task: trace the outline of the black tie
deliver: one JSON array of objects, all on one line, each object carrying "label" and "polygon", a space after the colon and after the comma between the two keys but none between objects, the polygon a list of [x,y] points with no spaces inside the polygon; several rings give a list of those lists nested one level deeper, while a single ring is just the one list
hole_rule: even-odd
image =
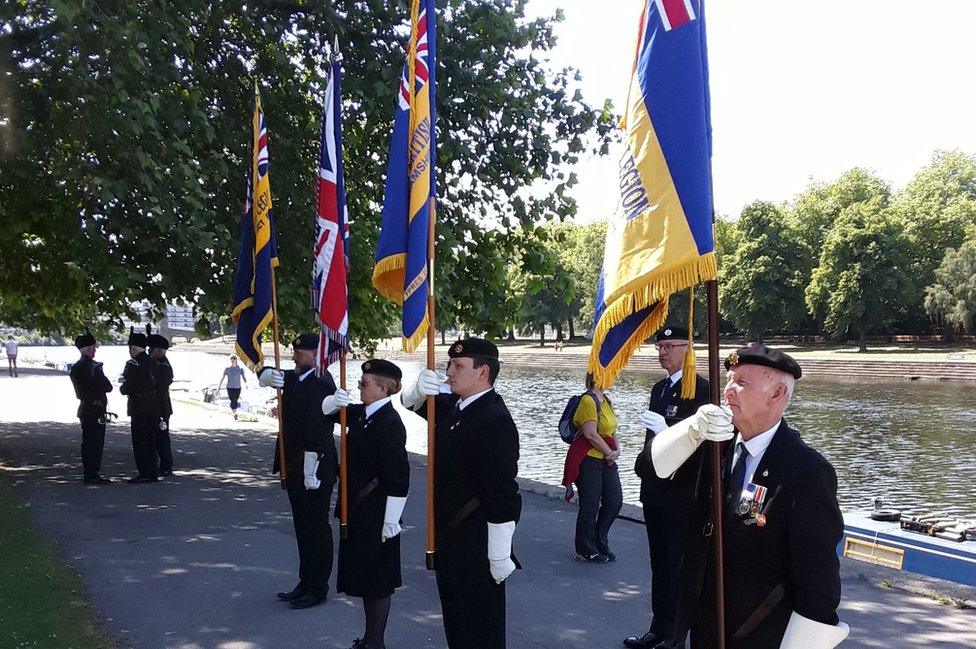
[{"label": "black tie", "polygon": [[672,383],[670,377],[665,379],[664,386],[662,393],[662,398],[667,397],[669,391],[672,386]]},{"label": "black tie", "polygon": [[[739,442],[736,447],[739,451],[739,456],[733,468],[729,482],[728,500],[737,499],[742,490],[746,467],[746,461],[750,455],[743,442]],[[732,502],[733,507],[738,502]]]}]

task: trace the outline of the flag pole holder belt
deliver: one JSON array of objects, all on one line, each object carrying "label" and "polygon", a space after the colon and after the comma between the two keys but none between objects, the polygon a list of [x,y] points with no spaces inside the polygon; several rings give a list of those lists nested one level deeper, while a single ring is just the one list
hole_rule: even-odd
[{"label": "flag pole holder belt", "polygon": [[348,514],[351,514],[357,507],[379,484],[379,478],[373,478],[370,482],[365,485],[356,495],[352,502],[348,507]]},{"label": "flag pole holder belt", "polygon": [[471,514],[480,506],[480,499],[476,496],[470,499],[448,522],[437,534],[437,546],[441,545],[446,538]]},{"label": "flag pole holder belt", "polygon": [[751,634],[766,618],[785,596],[785,587],[781,581],[773,589],[739,628],[735,633],[732,640],[733,647]]}]

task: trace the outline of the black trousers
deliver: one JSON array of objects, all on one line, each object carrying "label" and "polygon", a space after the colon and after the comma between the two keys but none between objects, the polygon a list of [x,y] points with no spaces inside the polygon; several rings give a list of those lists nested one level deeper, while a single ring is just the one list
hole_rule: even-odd
[{"label": "black trousers", "polygon": [[100,471],[104,445],[104,440],[106,427],[104,423],[99,423],[99,416],[92,416],[80,418],[82,432],[81,455],[84,479],[88,480],[96,477]]},{"label": "black trousers", "polygon": [[609,552],[608,533],[622,507],[622,489],[617,465],[609,466],[602,460],[587,456],[581,462],[579,475],[576,482],[579,494],[579,510],[576,523],[575,544],[577,553],[586,556],[598,553],[605,554]]},{"label": "black trousers", "polygon": [[324,484],[317,490],[306,490],[302,483],[294,484],[289,482],[287,488],[288,495],[291,506],[299,556],[299,580],[298,589],[305,593],[324,598],[328,591],[328,581],[331,574],[333,562],[333,540],[329,517],[329,509],[333,486]]},{"label": "black trousers", "polygon": [[166,430],[158,430],[155,438],[155,442],[159,463],[159,473],[170,473],[173,469],[173,461],[170,436],[169,431],[169,425],[170,415],[161,417],[166,424]]},{"label": "black trousers", "polygon": [[156,437],[159,431],[159,422],[160,418],[157,413],[131,415],[131,432],[133,449],[138,475],[142,477],[153,478],[158,477],[158,458],[156,448]]},{"label": "black trousers", "polygon": [[506,649],[506,611],[505,582],[497,585],[489,572],[483,580],[478,580],[472,583],[470,579],[460,579],[455,576],[447,576],[438,571],[436,577],[442,610],[445,633],[448,649]]},{"label": "black trousers", "polygon": [[684,540],[689,522],[687,508],[675,507],[660,507],[650,504],[642,503],[643,513],[648,542],[652,575],[651,594],[652,621],[650,627],[650,631],[674,640],[678,593],[678,579],[683,553]]},{"label": "black trousers", "polygon": [[241,388],[232,388],[228,387],[226,389],[228,397],[230,401],[230,408],[234,410],[238,409],[239,405],[238,401],[242,390]]}]

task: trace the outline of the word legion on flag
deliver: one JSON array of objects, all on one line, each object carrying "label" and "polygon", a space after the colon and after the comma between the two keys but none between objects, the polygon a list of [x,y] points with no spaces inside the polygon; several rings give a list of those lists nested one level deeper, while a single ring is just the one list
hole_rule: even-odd
[{"label": "word legion on flag", "polygon": [[256,92],[252,126],[252,160],[241,223],[241,244],[233,294],[232,320],[237,324],[236,350],[244,364],[256,372],[263,366],[264,355],[261,348],[262,334],[274,318],[274,268],[278,266],[269,173],[268,132],[259,96]]},{"label": "word legion on flag", "polygon": [[341,66],[337,59],[331,65],[324,97],[316,190],[316,211],[311,293],[312,307],[320,327],[319,346],[317,354],[317,370],[320,374],[341,357],[348,349],[348,296],[347,279],[349,264],[349,232],[342,157],[341,89]]},{"label": "word legion on flag", "polygon": [[373,284],[381,295],[403,307],[402,322],[403,349],[413,352],[426,335],[431,321],[426,302],[431,288],[432,261],[428,257],[428,240],[436,191],[435,90],[435,19],[434,0],[414,0],[414,13],[406,60],[397,89],[393,131],[390,146],[380,232],[374,257]]},{"label": "word legion on flag", "polygon": [[637,49],[628,97],[621,125],[624,146],[619,165],[617,207],[608,223],[604,260],[596,291],[593,346],[588,367],[599,386],[609,387],[637,349],[666,321],[671,294],[716,276],[712,219],[710,115],[704,21],[699,0],[646,0],[640,22]]}]

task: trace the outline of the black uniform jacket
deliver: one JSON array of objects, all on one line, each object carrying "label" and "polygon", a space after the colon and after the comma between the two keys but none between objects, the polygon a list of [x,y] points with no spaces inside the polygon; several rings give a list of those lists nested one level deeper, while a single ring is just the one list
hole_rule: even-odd
[{"label": "black uniform jacket", "polygon": [[[406,497],[409,489],[410,469],[406,448],[406,431],[399,415],[389,401],[366,419],[364,404],[350,405],[347,409],[347,441],[349,526],[367,529],[379,541],[384,519],[387,496]],[[375,484],[364,497],[360,497],[375,480]]]},{"label": "black uniform jacket", "polygon": [[[808,446],[784,418],[756,468],[752,482],[767,487],[765,526],[745,524],[745,520],[724,506],[724,568],[727,647],[761,649],[778,648],[792,612],[825,624],[836,624],[841,592],[837,546],[843,534],[843,520],[836,496],[837,482],[835,470],[823,456]],[[682,597],[682,603],[698,610],[714,610],[714,586],[711,562],[694,561],[693,557],[711,556],[712,538],[698,535],[698,551],[688,553],[695,567],[682,578],[681,588],[691,587],[700,596],[689,601]],[[780,583],[786,594],[753,631],[736,644],[731,638]],[[723,481],[728,479],[733,446],[731,441],[726,446]],[[708,510],[707,496],[701,503]]]},{"label": "black uniform jacket", "polygon": [[155,376],[158,363],[155,359],[150,358],[145,352],[140,352],[137,356],[128,360],[125,365],[123,373],[123,382],[120,388],[120,392],[128,397],[127,415],[142,415],[159,414],[159,406],[155,390]]},{"label": "black uniform jacket", "polygon": [[[645,504],[661,507],[691,507],[693,500],[694,486],[703,467],[702,459],[705,455],[702,448],[692,458],[679,468],[673,477],[659,478],[654,471],[649,453],[644,450],[639,454],[635,463],[635,472],[641,479],[640,501]],[[681,381],[665,392],[663,388],[667,379],[662,379],[653,386],[648,409],[665,417],[667,425],[671,426],[692,415],[703,405],[709,401],[709,382],[696,374],[696,385],[695,396],[691,399],[680,399]],[[645,431],[645,450],[648,443],[653,437],[653,433],[649,429]]]},{"label": "black uniform jacket", "polygon": [[80,402],[77,414],[79,418],[87,419],[100,417],[105,413],[107,406],[106,394],[112,391],[113,387],[109,380],[104,376],[102,363],[95,361],[83,355],[80,360],[73,365],[70,371],[70,376],[76,395]]},{"label": "black uniform jacket", "polygon": [[174,377],[172,366],[166,358],[158,359],[158,364],[155,372],[157,400],[159,404],[161,417],[169,417],[173,412],[170,398],[169,389],[173,381]]},{"label": "black uniform jacket", "polygon": [[[435,437],[435,520],[437,535],[435,565],[438,572],[459,579],[477,582],[490,578],[487,550],[487,525],[520,520],[521,500],[516,481],[519,455],[519,440],[517,428],[501,396],[491,389],[460,411],[454,409],[460,398],[456,395],[437,395],[435,403],[436,420]],[[458,523],[458,515],[470,503],[477,506]],[[426,401],[418,413],[426,418]]]},{"label": "black uniform jacket", "polygon": [[[304,481],[304,452],[317,452],[320,462],[316,476],[324,487],[333,488],[337,477],[338,459],[333,431],[338,415],[325,416],[321,409],[323,399],[336,391],[334,380],[328,371],[318,378],[313,371],[301,381],[294,370],[286,370],[284,374],[285,380],[282,396],[283,433],[288,484],[302,485]],[[273,473],[279,473],[279,454],[276,442]]]}]

